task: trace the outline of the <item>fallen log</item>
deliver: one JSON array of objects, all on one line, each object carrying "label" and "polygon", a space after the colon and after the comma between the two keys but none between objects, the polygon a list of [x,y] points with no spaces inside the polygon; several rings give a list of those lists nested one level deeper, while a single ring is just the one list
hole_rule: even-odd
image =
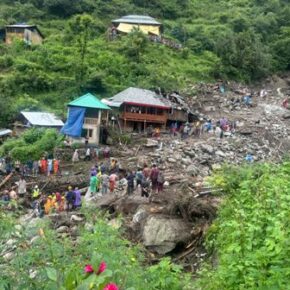
[{"label": "fallen log", "polygon": [[8,180],[13,176],[13,172],[10,173],[10,174],[6,176],[2,182],[0,184],[0,188],[4,185],[5,185]]}]

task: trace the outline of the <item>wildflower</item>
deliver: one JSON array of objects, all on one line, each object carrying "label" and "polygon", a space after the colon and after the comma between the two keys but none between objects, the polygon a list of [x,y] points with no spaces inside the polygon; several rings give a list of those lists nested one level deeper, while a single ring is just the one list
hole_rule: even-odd
[{"label": "wildflower", "polygon": [[118,286],[117,285],[113,283],[108,283],[110,284],[107,284],[103,290],[119,290]]},{"label": "wildflower", "polygon": [[106,264],[103,260],[100,264],[99,269],[98,267],[97,275],[98,275],[105,271],[106,267]]},{"label": "wildflower", "polygon": [[84,269],[85,273],[93,273],[94,271],[93,267],[91,267],[93,266],[89,264],[87,265],[86,265]]}]

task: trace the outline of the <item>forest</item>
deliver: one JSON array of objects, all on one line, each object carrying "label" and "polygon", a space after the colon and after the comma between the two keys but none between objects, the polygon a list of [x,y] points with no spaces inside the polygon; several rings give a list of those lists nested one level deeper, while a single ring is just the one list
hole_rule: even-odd
[{"label": "forest", "polygon": [[[0,44],[0,125],[8,127],[19,111],[25,109],[46,109],[64,117],[66,102],[85,92],[91,92],[102,97],[110,96],[129,86],[133,86],[151,89],[160,88],[166,91],[185,91],[189,94],[194,93],[191,88],[194,83],[219,79],[235,80],[250,83],[255,82],[271,74],[289,69],[290,63],[290,12],[289,1],[283,0],[250,1],[246,0],[217,1],[177,0],[146,1],[134,0],[127,1],[115,0],[49,0],[41,1],[37,0],[17,1],[0,0],[0,28],[8,24],[23,23],[36,24],[45,36],[43,46],[27,46],[17,41],[10,45]],[[163,24],[164,35],[182,44],[182,49],[176,50],[157,43],[152,43],[141,33],[137,31],[113,41],[108,40],[107,31],[113,19],[130,14],[150,15]]]}]

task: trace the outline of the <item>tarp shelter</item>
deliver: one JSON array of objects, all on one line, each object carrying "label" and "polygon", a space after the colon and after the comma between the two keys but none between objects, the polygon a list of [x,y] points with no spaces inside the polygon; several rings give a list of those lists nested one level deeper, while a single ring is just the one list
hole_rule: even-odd
[{"label": "tarp shelter", "polygon": [[[73,137],[81,137],[82,131],[84,128],[85,118],[88,111],[93,112],[97,112],[97,118],[91,117],[92,122],[91,122],[94,127],[100,125],[98,119],[100,116],[100,110],[111,110],[107,105],[103,103],[96,97],[89,93],[84,95],[73,101],[68,104],[68,117],[66,122],[64,126],[61,130],[61,133]],[[93,121],[97,120],[96,123]]]},{"label": "tarp shelter", "polygon": [[7,136],[12,134],[12,130],[8,129],[0,129],[0,137],[2,137]]},{"label": "tarp shelter", "polygon": [[146,25],[130,24],[124,23],[120,23],[117,28],[118,31],[125,33],[130,33],[134,28],[139,30],[145,34],[150,34],[159,35],[160,33],[159,28],[158,26]]}]

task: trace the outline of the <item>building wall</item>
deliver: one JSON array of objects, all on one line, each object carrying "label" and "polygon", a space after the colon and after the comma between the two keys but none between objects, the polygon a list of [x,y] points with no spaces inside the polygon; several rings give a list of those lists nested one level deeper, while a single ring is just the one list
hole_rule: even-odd
[{"label": "building wall", "polygon": [[[6,44],[10,44],[12,43],[14,39],[24,40],[24,29],[23,32],[17,32],[19,33],[13,32],[7,32],[6,30],[5,42]],[[43,40],[43,39],[36,30],[35,32],[31,31],[31,43],[35,45],[37,45],[42,44]]]}]

